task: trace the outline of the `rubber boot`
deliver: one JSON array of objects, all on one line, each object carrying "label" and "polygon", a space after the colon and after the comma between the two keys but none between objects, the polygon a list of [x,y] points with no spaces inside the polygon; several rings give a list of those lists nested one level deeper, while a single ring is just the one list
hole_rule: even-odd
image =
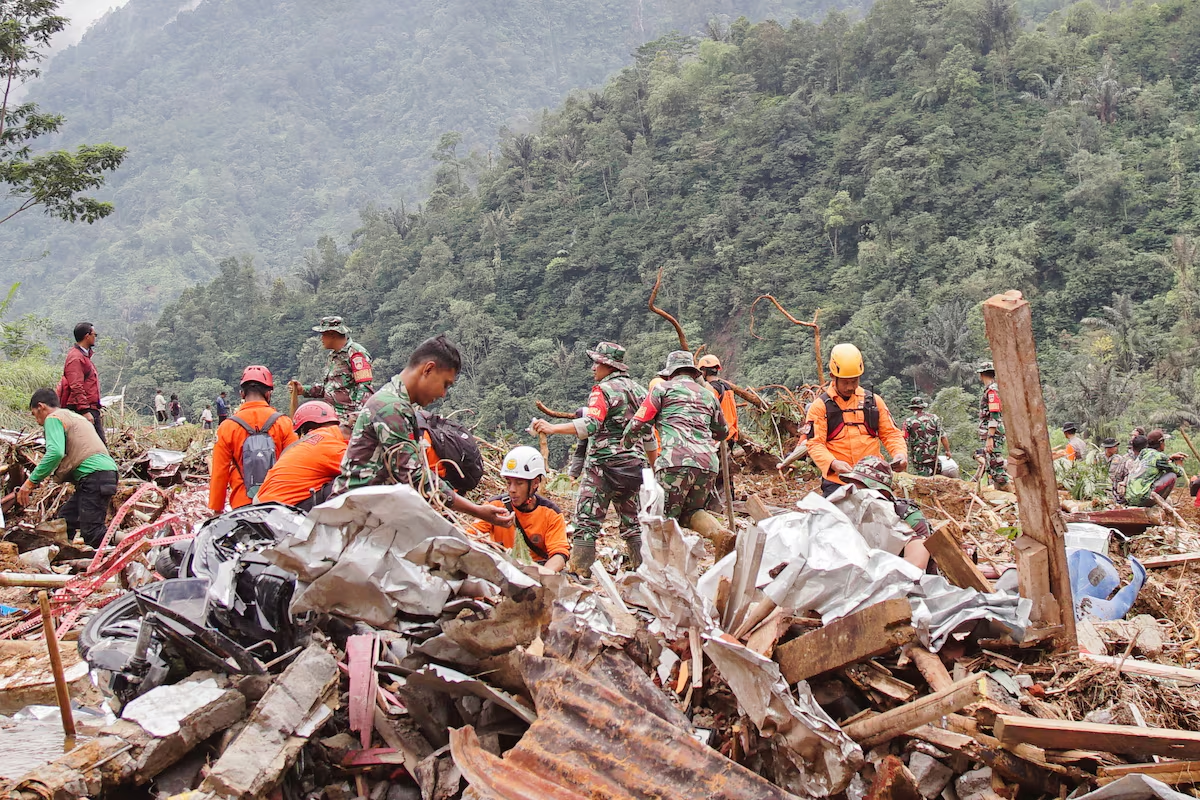
[{"label": "rubber boot", "polygon": [[717,518],[707,511],[700,510],[693,513],[687,521],[687,527],[713,543],[715,553],[715,557],[718,561],[734,549],[736,538],[729,529],[721,525]]},{"label": "rubber boot", "polygon": [[574,540],[571,549],[570,572],[582,578],[591,579],[591,568],[596,559],[596,545],[595,541]]},{"label": "rubber boot", "polygon": [[642,563],[642,539],[640,534],[631,536],[625,539],[629,560],[629,570],[634,572]]}]

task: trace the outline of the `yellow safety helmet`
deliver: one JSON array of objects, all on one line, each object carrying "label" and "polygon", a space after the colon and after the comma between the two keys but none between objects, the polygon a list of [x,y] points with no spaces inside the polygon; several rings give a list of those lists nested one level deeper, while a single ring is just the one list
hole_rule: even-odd
[{"label": "yellow safety helmet", "polygon": [[712,368],[721,369],[722,365],[718,357],[712,354],[707,354],[702,356],[697,365],[699,368],[704,369]]},{"label": "yellow safety helmet", "polygon": [[829,366],[831,376],[837,378],[850,378],[859,377],[865,372],[863,356],[860,351],[854,344],[842,343],[834,346],[831,352]]}]

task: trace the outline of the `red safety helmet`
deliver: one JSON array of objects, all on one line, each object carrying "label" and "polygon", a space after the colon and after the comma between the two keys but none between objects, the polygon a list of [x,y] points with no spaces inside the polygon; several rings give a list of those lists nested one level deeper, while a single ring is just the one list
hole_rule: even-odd
[{"label": "red safety helmet", "polygon": [[337,414],[331,405],[322,401],[310,401],[299,406],[293,419],[293,425],[297,430],[305,424],[323,425],[327,423],[338,422]]},{"label": "red safety helmet", "polygon": [[269,389],[273,389],[273,375],[267,367],[259,365],[252,365],[245,368],[242,374],[240,382],[243,385],[248,382],[257,382],[263,384]]}]

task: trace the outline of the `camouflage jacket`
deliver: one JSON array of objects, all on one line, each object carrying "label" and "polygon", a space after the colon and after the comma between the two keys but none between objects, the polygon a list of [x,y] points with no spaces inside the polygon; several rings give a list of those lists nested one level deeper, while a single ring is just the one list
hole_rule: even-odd
[{"label": "camouflage jacket", "polygon": [[656,424],[660,435],[662,451],[656,463],[656,468],[679,467],[694,467],[709,472],[717,472],[720,465],[718,451],[719,443],[728,436],[729,430],[718,399],[712,390],[689,377],[684,376],[671,379],[657,385],[652,389],[625,430],[625,440],[629,442],[645,432],[652,422]]},{"label": "camouflage jacket", "polygon": [[651,450],[655,449],[652,434],[627,447],[623,442],[625,429],[647,395],[647,390],[623,373],[611,373],[593,387],[584,415],[576,421],[576,429],[581,438],[588,437],[587,463],[597,464],[634,458],[644,462],[647,438]]},{"label": "camouflage jacket", "polygon": [[[425,478],[424,449],[420,443],[415,408],[400,377],[396,375],[366,402],[357,418],[343,458],[340,475],[334,481],[333,490],[335,494],[363,486],[408,483],[428,495],[429,483]],[[437,490],[450,497],[454,490],[434,473],[430,479]]]},{"label": "camouflage jacket", "polygon": [[939,448],[940,440],[944,434],[941,422],[938,416],[927,411],[922,410],[904,420],[902,427],[904,437],[908,442],[909,460],[915,463],[926,463],[934,461]]},{"label": "camouflage jacket", "polygon": [[979,417],[979,433],[980,437],[986,437],[989,429],[994,429],[994,434],[1001,437],[1005,433],[1002,418],[1002,406],[997,384],[993,382],[987,385],[980,398]]},{"label": "camouflage jacket", "polygon": [[373,377],[370,354],[358,343],[348,339],[346,346],[339,350],[330,352],[328,369],[322,382],[304,388],[303,395],[310,398],[320,398],[331,404],[340,417],[357,412],[371,394]]},{"label": "camouflage jacket", "polygon": [[1125,495],[1126,502],[1131,505],[1136,505],[1148,499],[1157,481],[1165,475],[1172,473],[1182,477],[1183,473],[1182,468],[1170,460],[1165,453],[1147,445],[1129,466]]}]

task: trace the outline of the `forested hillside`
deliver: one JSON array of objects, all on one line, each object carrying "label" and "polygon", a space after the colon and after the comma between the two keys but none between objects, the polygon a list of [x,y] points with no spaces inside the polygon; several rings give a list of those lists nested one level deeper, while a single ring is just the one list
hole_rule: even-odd
[{"label": "forested hillside", "polygon": [[214,276],[220,258],[251,255],[263,271],[286,269],[323,233],[344,235],[367,203],[414,207],[426,192],[431,152],[445,131],[461,132],[455,158],[477,149],[484,166],[500,128],[526,129],[574,88],[600,85],[642,43],[672,30],[699,32],[712,15],[789,18],[794,14],[824,15],[830,0],[362,0],[350,3],[314,3],[285,0],[131,0],[93,27],[81,44],[56,55],[28,97],[67,119],[62,141],[113,141],[129,148],[129,157],[102,197],[114,201],[118,212],[102,224],[74,229],[28,215],[5,226],[0,234],[7,256],[0,264],[0,284],[24,281],[18,303],[68,322],[84,310],[118,322],[150,319],[185,287]]},{"label": "forested hillside", "polygon": [[656,269],[665,268],[659,303],[685,321],[694,346],[706,342],[743,385],[810,383],[815,377],[811,335],[760,303],[751,335],[751,303],[770,292],[800,319],[820,312],[825,348],[848,338],[866,352],[869,378],[900,406],[914,388],[974,387],[973,362],[987,356],[977,304],[994,292],[1017,288],[1033,301],[1054,421],[1077,418],[1098,434],[1167,409],[1195,410],[1197,347],[1197,68],[1200,64],[1200,0],[1181,0],[1105,13],[1084,2],[1024,30],[1010,7],[997,0],[881,0],[859,25],[835,14],[820,24],[739,23],[712,38],[659,40],[599,91],[577,93],[529,135],[506,135],[496,163],[468,188],[463,161],[443,151],[433,195],[421,213],[369,210],[350,239],[328,239],[295,266],[295,278],[268,282],[247,263],[229,260],[215,283],[186,291],[129,353],[144,381],[233,380],[243,364],[259,360],[288,375],[319,355],[307,327],[321,314],[343,313],[377,359],[379,376],[392,374],[415,342],[446,330],[462,345],[468,363],[450,402],[476,410],[482,428],[527,426],[535,397],[568,408],[584,399],[588,378],[583,349],[602,337],[625,343],[640,378],[647,378],[676,339],[666,322],[645,310]]}]

